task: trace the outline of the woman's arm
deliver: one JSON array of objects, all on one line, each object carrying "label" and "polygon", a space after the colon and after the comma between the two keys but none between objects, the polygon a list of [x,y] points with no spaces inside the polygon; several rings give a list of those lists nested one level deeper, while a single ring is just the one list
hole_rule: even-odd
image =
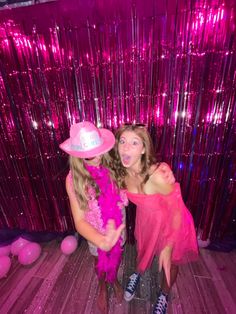
[{"label": "woman's arm", "polygon": [[149,178],[152,188],[152,193],[156,192],[165,195],[169,194],[173,189],[175,181],[175,179],[172,171],[168,165],[162,162],[159,166],[154,168],[153,172],[150,176]]},{"label": "woman's arm", "polygon": [[99,232],[91,225],[85,220],[84,212],[80,208],[74,192],[73,186],[70,180],[69,176],[67,176],[66,181],[66,190],[69,198],[71,210],[75,225],[77,231],[86,239],[102,250],[107,251],[111,250],[111,248],[115,245],[119,238],[123,229],[124,229],[124,224],[121,224],[116,230],[115,225],[113,220],[108,221],[106,228],[105,236]]}]

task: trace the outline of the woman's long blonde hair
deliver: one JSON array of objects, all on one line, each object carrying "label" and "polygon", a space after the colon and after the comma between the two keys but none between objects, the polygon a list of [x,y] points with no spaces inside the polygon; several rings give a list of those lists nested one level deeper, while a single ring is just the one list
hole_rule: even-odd
[{"label": "woman's long blonde hair", "polygon": [[[88,202],[89,198],[88,189],[90,187],[94,188],[96,192],[96,197],[97,199],[100,194],[100,190],[96,183],[86,168],[83,159],[76,157],[70,156],[69,159],[70,168],[72,175],[74,191],[81,210],[88,210]],[[111,157],[107,154],[104,154],[102,157],[101,164],[110,170],[110,175],[112,180],[115,181],[115,176],[113,173],[112,169],[109,169],[108,165],[112,162],[110,161]]]},{"label": "woman's long blonde hair", "polygon": [[156,164],[156,160],[153,145],[152,140],[149,133],[145,127],[141,126],[135,125],[124,125],[118,129],[115,135],[116,139],[116,143],[112,151],[109,152],[112,158],[112,163],[110,163],[110,167],[114,172],[117,183],[120,188],[125,188],[125,178],[127,174],[126,168],[122,165],[118,151],[118,146],[120,139],[122,135],[125,131],[133,131],[136,135],[140,137],[144,145],[145,151],[141,158],[141,168],[140,175],[144,178],[143,183],[147,181],[149,177],[149,170],[152,165]]}]

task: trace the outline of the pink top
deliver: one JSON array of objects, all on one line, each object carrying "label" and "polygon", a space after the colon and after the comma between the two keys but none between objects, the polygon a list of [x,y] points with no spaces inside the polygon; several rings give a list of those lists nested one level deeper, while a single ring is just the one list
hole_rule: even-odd
[{"label": "pink top", "polygon": [[137,241],[138,261],[138,270],[141,272],[145,271],[150,266],[155,255],[159,256],[160,252],[166,245],[173,245],[172,259],[172,263],[177,264],[183,263],[198,258],[198,249],[195,230],[193,220],[191,214],[186,207],[183,201],[179,183],[175,183],[173,191],[167,195],[158,194],[158,193],[149,195],[127,192],[128,199],[132,202],[137,205],[135,229],[135,237]]},{"label": "pink top", "polygon": [[[88,202],[88,210],[85,211],[85,220],[92,225],[95,229],[99,231],[100,233],[105,234],[105,229],[103,220],[101,215],[101,211],[99,206],[98,201],[96,198],[96,194],[95,190],[91,187],[89,187],[88,190],[89,199]],[[128,199],[127,199],[125,190],[119,190],[120,202],[118,202],[118,206],[122,212],[122,222],[125,223],[125,208],[128,204]],[[71,171],[69,171],[68,175],[71,188],[74,194],[75,194],[73,182],[72,175]],[[125,243],[125,234],[122,234],[123,240]]]}]

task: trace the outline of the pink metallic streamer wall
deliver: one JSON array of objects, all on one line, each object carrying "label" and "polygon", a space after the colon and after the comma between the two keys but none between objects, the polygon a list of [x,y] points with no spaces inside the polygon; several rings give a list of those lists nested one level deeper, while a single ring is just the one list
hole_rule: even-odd
[{"label": "pink metallic streamer wall", "polygon": [[7,227],[39,231],[64,231],[73,227],[64,187],[67,159],[58,148],[58,144],[67,138],[71,124],[85,119],[114,130],[122,123],[129,121],[146,123],[152,135],[158,156],[171,165],[176,177],[181,183],[184,198],[194,217],[196,225],[202,232],[202,239],[220,237],[235,227],[235,165],[234,161],[235,103],[236,58],[235,45],[235,16],[236,6],[234,1],[192,1],[188,4],[183,1],[117,1],[113,2],[105,1],[89,1],[86,5],[80,1],[58,1],[0,12],[0,71],[1,105],[0,128],[1,135],[0,168],[1,183],[0,188],[0,228]]}]

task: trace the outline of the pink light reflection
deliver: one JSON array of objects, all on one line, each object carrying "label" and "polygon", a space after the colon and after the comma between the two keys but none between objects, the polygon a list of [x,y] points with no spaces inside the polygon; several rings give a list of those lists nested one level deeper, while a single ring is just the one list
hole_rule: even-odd
[{"label": "pink light reflection", "polygon": [[[206,25],[207,27],[211,27],[211,22],[213,25],[215,24],[223,19],[225,14],[224,5],[223,3],[222,6],[214,13],[211,8],[209,11],[209,12],[206,17]],[[192,24],[192,29],[195,31],[200,30],[204,23],[204,16],[205,16],[204,12],[200,12],[196,15],[195,20]],[[206,10],[204,9],[203,9],[204,11]]]}]

